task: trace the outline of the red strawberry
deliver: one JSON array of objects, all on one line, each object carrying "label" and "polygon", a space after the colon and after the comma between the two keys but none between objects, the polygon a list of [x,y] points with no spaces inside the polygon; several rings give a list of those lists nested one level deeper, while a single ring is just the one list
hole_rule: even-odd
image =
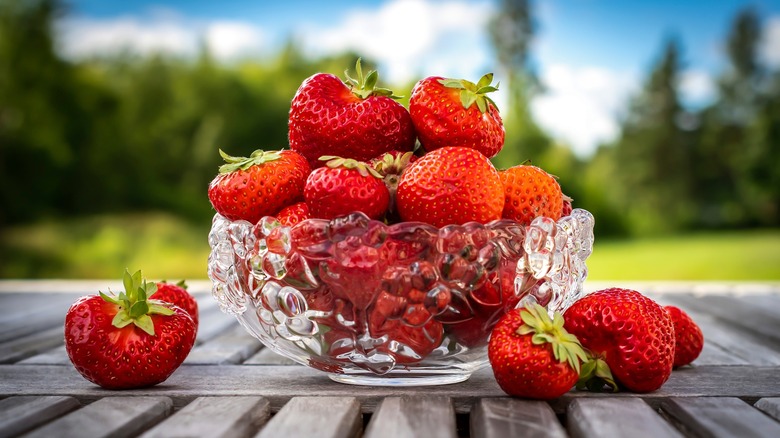
[{"label": "red strawberry", "polygon": [[152,300],[162,301],[176,305],[186,311],[191,316],[197,330],[199,320],[198,305],[196,300],[187,290],[187,286],[184,280],[174,284],[163,282],[157,282],[157,291],[148,298]]},{"label": "red strawberry", "polygon": [[229,156],[220,150],[220,153],[227,163],[220,168],[220,174],[209,184],[208,195],[212,205],[218,213],[230,220],[244,220],[255,223],[265,216],[273,216],[286,206],[303,200],[303,190],[310,168],[305,158],[296,152],[286,150],[269,152],[260,150],[255,151],[249,158]]},{"label": "red strawberry", "polygon": [[426,222],[437,227],[441,227],[449,224],[463,224],[470,221],[486,223],[500,218],[504,203],[504,192],[497,171],[486,157],[473,149],[462,147],[444,147],[428,153],[407,167],[402,176],[398,188],[396,202],[402,220]]},{"label": "red strawberry", "polygon": [[508,395],[537,399],[553,399],[561,396],[573,388],[579,377],[580,365],[587,357],[576,337],[566,332],[563,319],[558,312],[551,321],[546,309],[538,304],[529,307],[513,309],[503,316],[493,330],[488,347],[488,357],[498,384]]},{"label": "red strawberry", "polygon": [[163,382],[181,365],[193,346],[196,334],[195,323],[186,311],[174,305],[154,300],[147,300],[156,290],[156,284],[146,282],[139,271],[132,275],[125,273],[124,280],[125,292],[120,293],[118,297],[104,294],[81,297],[67,311],[65,322],[65,344],[68,356],[79,373],[88,380],[106,389],[123,389],[147,387]]},{"label": "red strawberry", "polygon": [[377,338],[387,337],[388,341],[380,345],[375,349],[392,355],[398,363],[414,363],[423,359],[442,343],[443,327],[441,323],[432,319],[432,315],[426,308],[423,302],[425,294],[419,291],[413,291],[408,298],[381,292],[370,310],[369,317],[369,330],[372,337]]},{"label": "red strawberry", "polygon": [[331,219],[358,211],[362,212],[372,219],[379,219],[383,217],[388,208],[390,195],[380,175],[372,168],[361,162],[355,160],[323,155],[322,160],[327,162],[327,166],[316,169],[312,172],[306,182],[304,193],[304,197],[309,208],[311,217],[326,219]]},{"label": "red strawberry", "polygon": [[447,79],[440,77],[429,77],[417,82],[410,97],[409,110],[421,144],[428,152],[446,146],[461,146],[475,149],[490,158],[498,154],[504,143],[505,132],[501,118],[495,104],[486,94],[498,90],[491,84],[494,75],[490,73],[483,76],[477,84],[465,80]]},{"label": "red strawberry", "polygon": [[325,164],[317,160],[324,155],[336,155],[361,161],[368,161],[390,150],[410,151],[415,143],[414,128],[408,110],[394,100],[390,90],[375,87],[378,74],[373,70],[364,77],[359,59],[356,64],[357,80],[348,77],[346,84],[333,75],[322,73],[315,74],[304,81],[293,98],[289,115],[289,143],[292,150],[299,152],[307,158],[313,169]]},{"label": "red strawberry", "polygon": [[300,202],[284,208],[276,215],[277,220],[284,226],[292,227],[302,221],[311,218],[308,205],[304,202]]},{"label": "red strawberry", "polygon": [[554,177],[538,167],[529,165],[520,165],[498,172],[504,188],[505,196],[505,202],[502,217],[527,225],[536,217],[545,216],[557,221],[563,211],[563,197],[560,186]]},{"label": "red strawberry", "polygon": [[670,305],[665,307],[671,318],[674,326],[675,340],[675,350],[673,366],[675,368],[686,365],[694,361],[699,355],[703,348],[704,338],[701,330],[697,324],[691,319],[689,315],[679,308]]},{"label": "red strawberry", "polygon": [[561,217],[569,216],[572,212],[573,208],[573,199],[567,195],[563,195],[563,205],[561,215]]},{"label": "red strawberry", "polygon": [[616,382],[630,391],[639,392],[651,392],[661,387],[671,375],[674,356],[674,330],[671,318],[659,304],[634,290],[615,288],[609,288],[585,296],[573,304],[564,314],[566,329],[580,340],[583,346],[589,350],[594,359],[583,367],[582,383],[592,389],[600,389],[605,383],[617,390]]}]

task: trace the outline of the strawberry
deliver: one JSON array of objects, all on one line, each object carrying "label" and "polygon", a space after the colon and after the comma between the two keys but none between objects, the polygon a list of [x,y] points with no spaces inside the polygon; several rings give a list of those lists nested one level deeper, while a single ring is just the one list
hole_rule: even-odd
[{"label": "strawberry", "polygon": [[361,161],[367,161],[391,150],[408,151],[413,148],[416,136],[410,115],[402,105],[395,101],[392,91],[376,87],[378,77],[376,71],[371,71],[364,77],[359,58],[356,64],[357,80],[347,76],[346,84],[333,75],[322,73],[315,74],[304,81],[293,97],[289,114],[289,147],[306,157],[313,169],[323,165],[319,158],[324,155],[336,155]]},{"label": "strawberry", "polygon": [[573,208],[573,199],[567,195],[563,195],[563,205],[561,215],[561,217],[569,216],[572,212]]},{"label": "strawberry", "polygon": [[416,84],[410,97],[409,110],[420,142],[425,150],[429,152],[446,146],[460,146],[475,149],[490,158],[498,154],[504,143],[505,132],[501,117],[495,104],[486,94],[496,91],[497,87],[492,86],[493,73],[485,74],[476,84],[465,80],[448,79],[436,76],[423,79]]},{"label": "strawberry", "polygon": [[[408,165],[416,160],[418,157],[411,152],[390,151],[382,155],[371,160],[370,165],[381,175],[390,195],[390,202],[388,208],[388,213],[393,216],[396,216],[395,199],[398,185],[401,175]],[[399,218],[393,217],[394,220]]]},{"label": "strawberry", "polygon": [[498,172],[505,192],[505,200],[502,217],[514,220],[525,225],[530,224],[533,219],[540,216],[545,216],[557,221],[563,212],[563,196],[560,186],[554,177],[538,167],[530,165],[520,165]]},{"label": "strawberry", "polygon": [[327,163],[326,167],[317,168],[311,173],[306,182],[304,192],[304,197],[309,209],[311,217],[326,219],[331,219],[358,211],[362,212],[372,219],[379,219],[383,217],[388,208],[390,196],[388,190],[379,174],[365,163],[351,159],[347,159],[331,156],[324,156],[320,158]]},{"label": "strawberry", "polygon": [[220,169],[220,174],[209,184],[208,195],[212,205],[218,213],[230,220],[245,220],[256,224],[263,216],[273,216],[283,208],[303,200],[303,190],[310,168],[306,160],[302,155],[289,150],[275,151],[256,150],[249,158],[229,156],[220,150],[220,154],[226,162]]},{"label": "strawberry", "polygon": [[157,289],[155,293],[148,298],[154,300],[162,301],[173,304],[181,308],[187,312],[193,320],[197,329],[199,321],[198,305],[196,299],[188,292],[186,282],[183,280],[175,284],[168,283],[164,281],[157,283]]},{"label": "strawberry", "polygon": [[682,310],[674,306],[669,305],[664,307],[670,316],[674,327],[675,339],[675,349],[673,367],[676,368],[686,365],[694,361],[699,355],[703,348],[704,338],[701,330],[697,324],[691,319],[689,315]]},{"label": "strawberry", "polygon": [[578,340],[564,329],[564,322],[558,311],[551,320],[546,309],[537,304],[524,308],[512,309],[501,318],[492,332],[488,346],[488,356],[497,383],[508,395],[537,399],[553,399],[561,396],[573,388],[579,377],[580,365],[587,357]]},{"label": "strawberry", "polygon": [[443,333],[443,327],[441,323],[434,320],[423,302],[426,293],[416,290],[405,297],[390,294],[384,291],[380,293],[369,311],[369,330],[373,338],[380,338],[386,336],[388,340],[375,348],[379,351],[391,354],[395,359],[397,363],[412,363],[420,361],[441,344]]},{"label": "strawberry", "polygon": [[196,326],[189,314],[181,308],[171,304],[146,298],[155,293],[157,286],[142,279],[140,270],[131,276],[127,271],[124,276],[125,291],[116,296],[101,294],[79,298],[68,310],[65,320],[65,345],[68,356],[79,373],[88,380],[106,389],[123,389],[147,387],[163,382],[181,365],[193,346],[196,334]]},{"label": "strawberry", "polygon": [[444,147],[428,153],[409,165],[402,175],[398,188],[396,202],[400,217],[405,221],[416,221],[425,222],[437,227],[442,227],[449,224],[463,224],[470,221],[486,223],[500,218],[504,203],[504,192],[497,172],[489,160],[482,154],[473,149],[464,147]]},{"label": "strawberry", "polygon": [[304,202],[299,202],[283,208],[276,216],[277,219],[282,225],[291,227],[302,221],[311,218],[308,205]]},{"label": "strawberry", "polygon": [[617,391],[617,384],[633,392],[651,392],[661,387],[671,375],[674,356],[674,328],[669,314],[658,304],[635,290],[616,288],[609,288],[589,294],[575,302],[564,314],[566,329],[577,337],[585,348],[589,350],[593,360],[584,366],[580,386],[598,390],[605,384]]}]

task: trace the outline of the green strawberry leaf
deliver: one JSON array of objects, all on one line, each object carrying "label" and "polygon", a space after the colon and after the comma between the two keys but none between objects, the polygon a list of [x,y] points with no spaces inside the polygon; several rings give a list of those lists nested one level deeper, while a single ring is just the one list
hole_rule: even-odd
[{"label": "green strawberry leaf", "polygon": [[155,337],[155,333],[153,321],[149,315],[143,315],[133,320],[133,322],[136,326],[140,328],[148,334]]},{"label": "green strawberry leaf", "polygon": [[124,310],[120,310],[115,316],[112,321],[112,325],[117,328],[121,328],[125,327],[133,322],[133,320],[128,313]]}]

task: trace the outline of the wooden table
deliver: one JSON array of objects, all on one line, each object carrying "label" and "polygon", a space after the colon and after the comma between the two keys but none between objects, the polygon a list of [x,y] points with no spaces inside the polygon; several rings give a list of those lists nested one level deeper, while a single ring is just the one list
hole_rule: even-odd
[{"label": "wooden table", "polygon": [[[207,281],[191,285],[201,305],[200,328],[196,345],[183,366],[161,385],[145,390],[106,391],[84,380],[70,364],[63,346],[63,321],[67,307],[78,296],[108,289],[121,290],[121,285],[98,281],[0,281],[0,438],[24,433],[30,436],[158,436],[377,437],[421,436],[425,437],[588,436],[598,437],[727,436],[780,437],[780,284],[660,283],[619,285],[635,287],[660,302],[675,304],[685,309],[702,327],[706,340],[704,351],[692,366],[678,369],[661,389],[649,394],[596,394],[574,390],[550,403],[509,398],[499,389],[489,369],[482,370],[461,384],[416,388],[358,387],[331,382],[324,374],[290,362],[263,348],[230,317],[220,312],[208,293]],[[588,283],[588,289],[599,289],[604,284]]]}]

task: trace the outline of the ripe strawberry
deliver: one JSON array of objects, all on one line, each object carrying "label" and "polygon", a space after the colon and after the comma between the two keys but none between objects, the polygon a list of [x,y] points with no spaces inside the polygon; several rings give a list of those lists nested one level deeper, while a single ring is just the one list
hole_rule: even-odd
[{"label": "ripe strawberry", "polygon": [[326,167],[317,168],[311,173],[306,182],[304,192],[304,197],[309,209],[311,217],[326,219],[331,219],[358,211],[362,212],[372,219],[379,219],[384,216],[389,204],[390,195],[380,175],[372,168],[361,162],[355,160],[323,155],[322,160],[327,162]]},{"label": "ripe strawberry", "polygon": [[220,174],[209,184],[208,195],[212,205],[218,213],[230,220],[245,220],[256,224],[262,217],[275,215],[284,207],[303,200],[303,190],[310,168],[305,158],[299,154],[290,150],[274,151],[256,150],[249,158],[229,156],[220,150],[221,155],[227,163],[220,167]]},{"label": "ripe strawberry", "polygon": [[195,341],[196,325],[186,311],[174,305],[155,300],[147,300],[156,290],[156,284],[146,282],[139,271],[132,275],[126,272],[124,276],[125,291],[116,296],[103,294],[81,297],[67,311],[65,322],[65,345],[68,356],[79,373],[88,380],[106,389],[123,389],[147,387],[163,382],[179,367],[190,351]]},{"label": "ripe strawberry", "polygon": [[503,218],[511,219],[526,225],[530,224],[533,219],[540,216],[545,216],[557,221],[563,212],[563,196],[560,186],[554,177],[538,167],[529,165],[520,165],[498,172],[503,186],[505,194],[505,202],[502,214]]},{"label": "ripe strawberry", "polygon": [[347,78],[346,84],[333,75],[322,73],[315,74],[304,81],[293,98],[289,115],[289,147],[306,157],[313,169],[325,164],[317,160],[324,155],[336,155],[361,161],[368,161],[381,154],[392,150],[407,151],[411,150],[415,142],[414,128],[409,113],[402,105],[395,101],[391,91],[376,87],[378,74],[372,70],[364,77],[359,59],[356,64],[357,79]]},{"label": "ripe strawberry", "polygon": [[675,339],[675,349],[673,367],[676,368],[686,365],[694,361],[699,355],[703,348],[704,338],[701,330],[697,324],[691,319],[689,315],[679,308],[670,305],[665,307],[671,318],[674,327]]},{"label": "ripe strawberry", "polygon": [[497,171],[486,157],[473,149],[462,147],[444,147],[428,153],[407,167],[402,176],[398,188],[396,202],[402,220],[426,222],[438,228],[449,224],[463,224],[470,221],[486,223],[500,218],[504,203],[504,192]]},{"label": "ripe strawberry", "polygon": [[195,324],[197,330],[199,322],[198,304],[194,297],[188,292],[186,282],[183,280],[175,284],[164,282],[158,282],[156,292],[148,298],[152,300],[162,301],[176,305],[186,311],[190,316]]},{"label": "ripe strawberry", "polygon": [[569,216],[572,212],[573,210],[573,199],[567,195],[563,195],[563,205],[561,215],[561,217]]},{"label": "ripe strawberry", "polygon": [[589,350],[594,359],[583,367],[582,386],[598,390],[606,384],[617,390],[616,382],[630,391],[639,392],[651,392],[661,387],[671,375],[674,356],[674,330],[671,318],[659,304],[634,290],[615,288],[609,288],[587,295],[576,302],[564,313],[566,329],[578,338],[583,346]]},{"label": "ripe strawberry", "polygon": [[498,154],[504,143],[505,132],[501,117],[495,104],[486,94],[498,90],[491,84],[494,75],[490,73],[483,76],[477,84],[464,80],[448,79],[440,77],[428,77],[418,82],[413,89],[410,99],[409,109],[413,123],[421,144],[428,152],[447,146],[459,146],[472,148],[490,158]]},{"label": "ripe strawberry", "polygon": [[299,202],[284,208],[276,215],[277,220],[283,225],[286,226],[291,227],[302,221],[311,218],[308,205],[304,202]]},{"label": "ripe strawberry", "polygon": [[488,357],[498,384],[508,395],[537,399],[553,399],[561,396],[573,388],[579,377],[580,365],[587,357],[576,337],[566,332],[563,320],[559,312],[551,320],[545,308],[536,303],[529,307],[512,309],[501,318],[493,330],[488,346]]}]

